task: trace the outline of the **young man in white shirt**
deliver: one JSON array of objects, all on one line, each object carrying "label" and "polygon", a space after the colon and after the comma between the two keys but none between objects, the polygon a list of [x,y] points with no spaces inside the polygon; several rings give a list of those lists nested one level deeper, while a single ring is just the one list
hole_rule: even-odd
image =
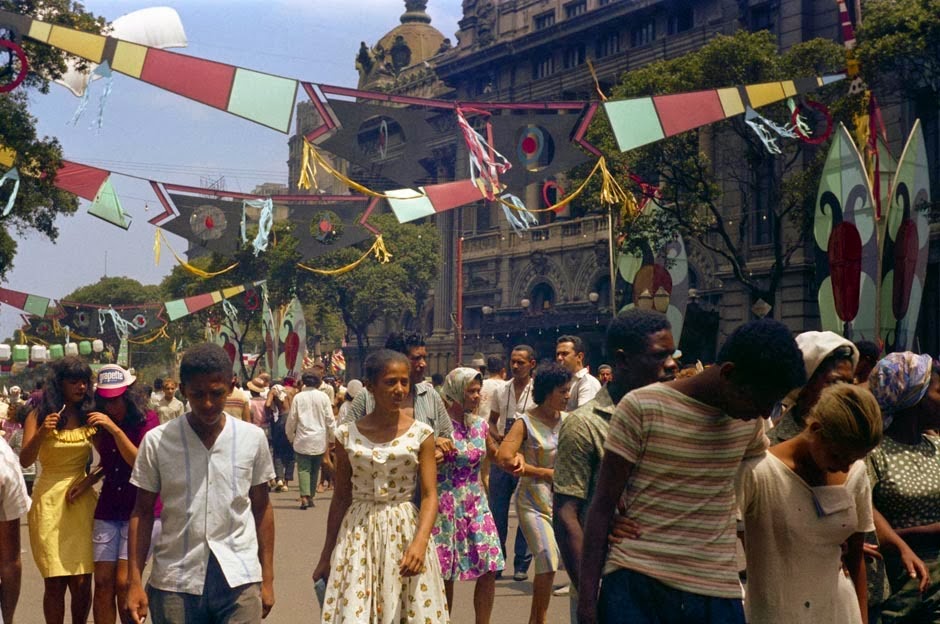
[{"label": "young man in white shirt", "polygon": [[20,519],[27,514],[30,506],[30,500],[18,458],[6,442],[0,440],[0,624],[4,622],[12,624],[20,592],[22,568],[20,534]]},{"label": "young man in white shirt", "polygon": [[303,390],[293,398],[286,424],[286,436],[291,442],[295,453],[302,510],[314,506],[312,495],[319,482],[319,474],[321,463],[325,462],[327,467],[332,468],[327,452],[329,444],[332,440],[335,423],[331,404],[327,395],[319,390],[321,380],[318,374],[318,369],[307,369],[302,374]]},{"label": "young man in white shirt", "polygon": [[[193,411],[147,433],[141,444],[130,482],[139,489],[129,528],[129,562],[130,582],[127,605],[134,622],[142,623],[149,607],[153,624],[177,624],[215,619],[230,624],[256,622],[267,615],[274,603],[273,572],[274,532],[273,510],[268,497],[268,481],[275,477],[268,445],[262,429],[224,413],[225,402],[232,390],[231,362],[222,347],[203,343],[185,352],[180,365],[181,390]],[[153,567],[146,592],[142,583],[142,572],[150,545],[154,504],[158,494],[163,500],[162,533],[153,550]]]},{"label": "young man in white shirt", "polygon": [[[536,405],[532,397],[532,375],[537,362],[535,349],[528,345],[517,345],[510,354],[510,368],[513,378],[504,383],[495,393],[490,401],[489,424],[489,438],[492,445],[498,446],[517,418]],[[503,470],[494,463],[491,467],[490,479],[488,492],[490,505],[499,536],[501,547],[505,556],[510,502],[518,482],[518,478]],[[514,544],[514,555],[513,559],[514,579],[518,581],[525,580],[532,556],[528,552],[528,547],[521,529],[517,529]]]},{"label": "young man in white shirt", "polygon": [[556,360],[566,368],[572,375],[572,381],[567,409],[570,412],[593,399],[597,392],[601,389],[601,385],[597,378],[591,375],[584,365],[585,351],[584,344],[580,337],[571,335],[563,335],[556,340]]}]

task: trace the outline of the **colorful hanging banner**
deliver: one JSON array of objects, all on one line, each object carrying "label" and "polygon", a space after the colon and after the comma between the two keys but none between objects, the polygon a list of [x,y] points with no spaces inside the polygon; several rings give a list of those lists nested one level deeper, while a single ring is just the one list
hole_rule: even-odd
[{"label": "colorful hanging banner", "polygon": [[4,303],[18,309],[39,317],[45,317],[48,311],[49,306],[51,299],[0,287],[0,302]]},{"label": "colorful hanging banner", "polygon": [[204,104],[285,133],[289,133],[299,82],[295,80],[142,45],[127,41],[63,27],[6,11],[0,11],[0,25],[14,27],[31,39],[38,41],[95,63],[108,62],[112,70]]},{"label": "colorful hanging banner", "polygon": [[219,303],[224,300],[252,289],[264,283],[262,280],[206,293],[175,300],[168,301],[164,303],[168,319],[174,321]]},{"label": "colorful hanging banner", "polygon": [[798,95],[805,94],[825,85],[845,78],[845,74],[831,75],[677,94],[619,100],[608,100],[603,104],[620,150],[625,152],[687,131],[745,113],[748,107],[756,109]]}]

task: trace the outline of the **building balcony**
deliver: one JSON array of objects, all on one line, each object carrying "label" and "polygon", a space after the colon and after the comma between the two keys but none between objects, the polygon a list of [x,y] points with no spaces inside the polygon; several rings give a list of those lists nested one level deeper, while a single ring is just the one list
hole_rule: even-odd
[{"label": "building balcony", "polygon": [[566,248],[583,245],[592,246],[599,241],[608,241],[607,218],[603,213],[572,220],[557,221],[551,224],[532,227],[519,235],[507,229],[494,230],[475,235],[465,237],[463,244],[464,262],[508,255],[526,255],[537,249],[546,253]]}]

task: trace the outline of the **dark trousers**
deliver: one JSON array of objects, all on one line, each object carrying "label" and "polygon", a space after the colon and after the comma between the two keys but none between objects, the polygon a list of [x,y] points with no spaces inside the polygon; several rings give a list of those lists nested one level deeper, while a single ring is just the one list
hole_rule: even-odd
[{"label": "dark trousers", "polygon": [[233,588],[229,586],[221,569],[214,555],[210,555],[203,593],[198,595],[160,590],[148,585],[147,590],[150,612],[153,624],[257,624],[261,622],[262,609],[260,583],[250,583]]},{"label": "dark trousers", "polygon": [[[508,522],[511,499],[519,479],[515,477],[496,466],[492,466],[489,481],[489,504],[497,529],[501,546],[504,556],[508,563],[508,557],[506,553],[506,543],[508,531]],[[515,572],[527,572],[533,556],[528,551],[527,543],[521,529],[517,527],[514,544],[513,568]]]},{"label": "dark trousers", "polygon": [[742,600],[699,595],[669,587],[653,578],[627,569],[620,569],[603,577],[598,608],[598,622],[605,624],[746,624]]}]

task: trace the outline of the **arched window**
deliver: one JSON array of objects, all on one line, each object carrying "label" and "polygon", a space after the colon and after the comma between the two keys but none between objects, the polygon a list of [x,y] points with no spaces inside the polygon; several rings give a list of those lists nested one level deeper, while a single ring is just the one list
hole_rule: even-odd
[{"label": "arched window", "polygon": [[555,306],[555,293],[553,288],[547,283],[543,282],[536,285],[532,290],[530,298],[530,308],[534,313],[538,313],[549,310]]}]

